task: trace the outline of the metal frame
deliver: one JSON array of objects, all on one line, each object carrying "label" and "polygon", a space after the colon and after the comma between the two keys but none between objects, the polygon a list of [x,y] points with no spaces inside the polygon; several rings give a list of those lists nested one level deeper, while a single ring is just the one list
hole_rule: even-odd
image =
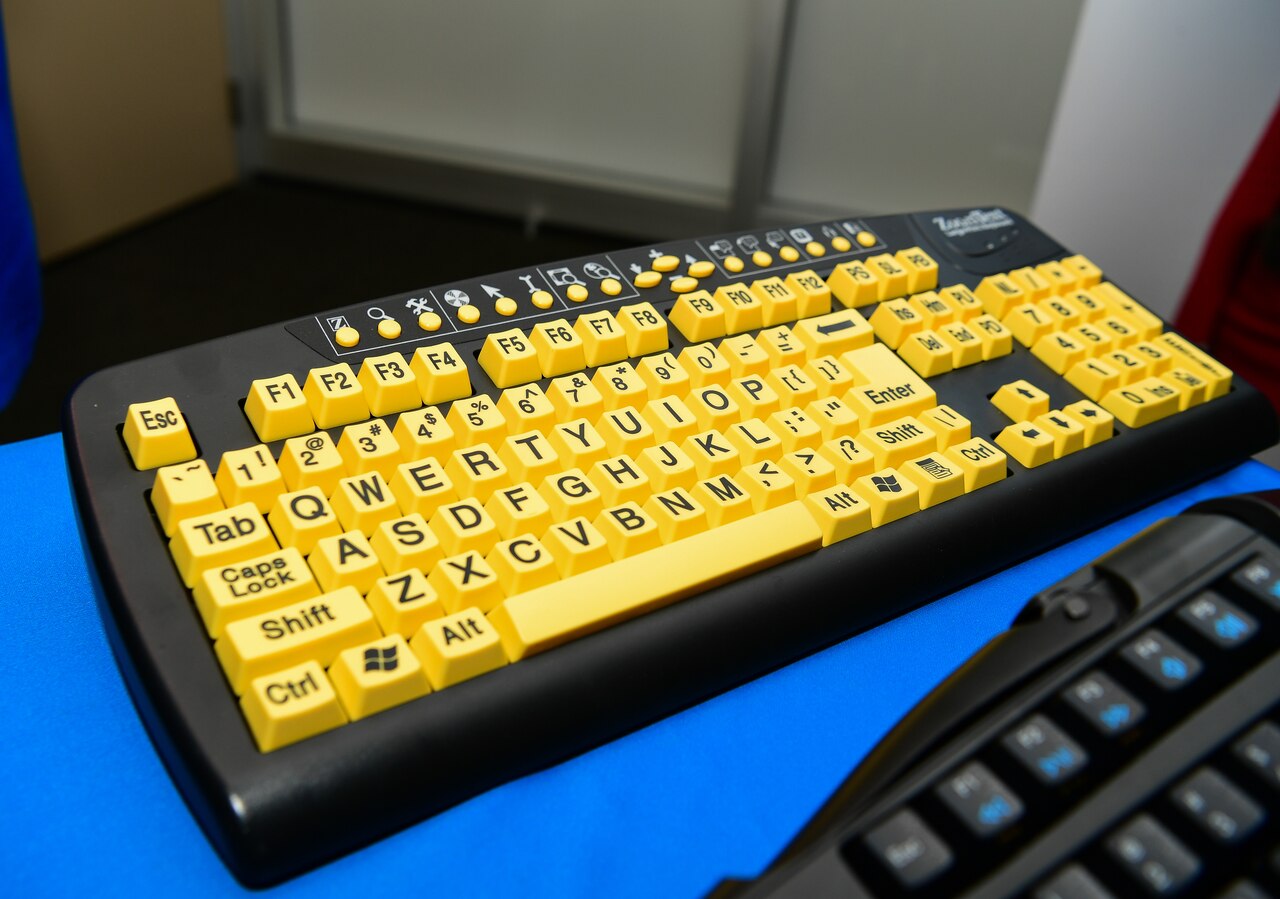
[{"label": "metal frame", "polygon": [[819,218],[827,210],[767,204],[784,92],[794,0],[750,0],[752,66],[747,69],[732,186],[728,193],[638,178],[620,173],[558,166],[550,162],[373,135],[360,131],[300,124],[290,112],[288,0],[224,0],[230,70],[237,86],[241,119],[236,141],[242,170],[300,177],[520,218],[532,232],[543,221],[628,235],[678,237],[751,227],[768,222]]}]

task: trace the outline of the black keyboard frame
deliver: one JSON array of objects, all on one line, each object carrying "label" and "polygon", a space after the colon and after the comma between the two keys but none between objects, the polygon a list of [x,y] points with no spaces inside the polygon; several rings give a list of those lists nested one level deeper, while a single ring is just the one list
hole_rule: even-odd
[{"label": "black keyboard frame", "polygon": [[[214,468],[221,453],[260,442],[240,408],[251,380],[331,364],[336,358],[323,324],[331,316],[362,317],[371,306],[401,309],[421,290],[225,337],[108,369],[85,380],[69,398],[65,415],[65,445],[78,515],[104,622],[124,677],[153,741],[193,812],[234,874],[248,885],[269,885],[406,826],[507,780],[541,769],[912,609],[1219,471],[1276,442],[1276,417],[1265,397],[1236,377],[1229,394],[1135,431],[1117,422],[1113,439],[1034,470],[1009,460],[1010,477],[969,495],[377,715],[263,755],[257,750],[189,596],[178,577],[147,496],[155,473],[135,471],[119,433],[127,404],[173,395],[186,416],[201,456]],[[984,275],[1071,255],[1024,219],[1011,213],[1017,235],[994,251],[971,257],[946,244],[929,220],[947,212],[860,219],[884,244],[731,275],[719,270],[699,285],[706,288],[812,268],[825,278],[837,262],[920,245],[940,263],[939,285],[977,284]],[[1054,409],[1084,397],[1015,341],[1011,355],[929,379],[939,398],[973,420],[973,434],[990,439],[1009,421],[986,400],[1001,385],[1022,377],[1047,390]],[[474,359],[488,332],[638,302],[626,296],[502,320],[490,313],[466,333],[437,332],[395,350],[449,339],[465,355],[476,393],[499,393]],[[705,258],[703,246],[733,234],[655,244],[662,251]],[[460,282],[473,295],[487,300],[482,284],[516,284],[531,268]],[[345,362],[388,351],[361,322],[366,338]],[[660,288],[640,293],[667,314],[677,297]],[[568,264],[636,258],[642,249],[572,260]],[[689,344],[670,325],[672,353]]]}]

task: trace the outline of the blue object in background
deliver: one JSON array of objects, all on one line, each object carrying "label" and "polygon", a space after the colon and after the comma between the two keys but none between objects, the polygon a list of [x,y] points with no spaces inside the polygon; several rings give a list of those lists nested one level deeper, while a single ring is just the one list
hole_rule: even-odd
[{"label": "blue object in background", "polygon": [[31,357],[41,318],[40,277],[34,230],[21,172],[9,87],[3,28],[0,21],[0,410],[7,406]]}]

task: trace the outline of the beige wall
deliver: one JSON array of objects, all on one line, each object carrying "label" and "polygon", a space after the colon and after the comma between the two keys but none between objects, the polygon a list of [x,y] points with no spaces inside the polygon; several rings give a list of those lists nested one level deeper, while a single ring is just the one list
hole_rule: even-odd
[{"label": "beige wall", "polygon": [[13,98],[23,169],[34,213],[41,256],[45,260],[74,250],[231,183],[236,177],[220,6],[217,0],[4,0],[3,10]]}]

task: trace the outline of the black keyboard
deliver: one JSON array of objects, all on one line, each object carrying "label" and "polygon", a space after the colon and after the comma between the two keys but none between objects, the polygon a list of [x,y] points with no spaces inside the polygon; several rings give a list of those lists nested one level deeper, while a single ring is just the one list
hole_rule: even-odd
[{"label": "black keyboard", "polygon": [[1264,397],[1162,322],[1090,262],[1002,208],[846,219],[664,243],[475,278],[345,307],[136,361],[91,376],[69,398],[65,439],[76,502],[116,654],[144,721],[188,804],[233,872],[250,885],[276,882],[524,773],[544,767],[915,607],[1242,460],[1276,441],[1276,417]]},{"label": "black keyboard", "polygon": [[1138,895],[1260,897],[1280,894],[1280,524],[1280,491],[1205,501],[1151,528],[1031,599],[1013,624],[918,705],[851,775],[772,867],[754,883],[727,881],[711,894],[719,899],[793,896],[870,897],[944,895],[1086,899]]}]

